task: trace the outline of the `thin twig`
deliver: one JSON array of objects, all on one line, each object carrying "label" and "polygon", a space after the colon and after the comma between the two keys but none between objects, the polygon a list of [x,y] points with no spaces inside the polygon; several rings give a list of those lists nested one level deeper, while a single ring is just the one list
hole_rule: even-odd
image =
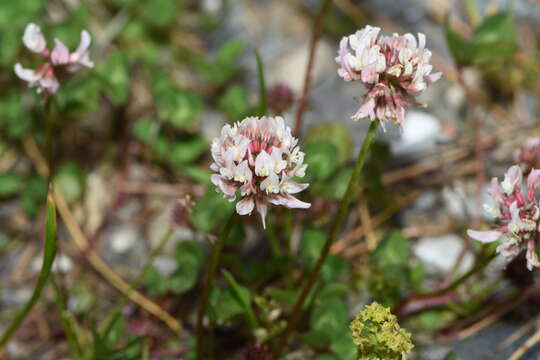
[{"label": "thin twig", "polygon": [[[538,290],[538,286],[530,286],[521,292],[513,299],[509,302],[496,307],[496,308],[489,312],[488,315],[471,325],[466,328],[459,331],[456,335],[452,337],[451,341],[458,341],[463,340],[473,335],[482,329],[496,322],[499,318],[503,316],[509,312],[517,306],[522,303],[530,297],[532,293]],[[446,340],[447,341],[451,340],[448,337]]]},{"label": "thin twig", "polygon": [[509,360],[517,360],[521,358],[527,351],[539,342],[540,342],[540,330],[538,330],[521,345],[508,359]]},{"label": "thin twig", "polygon": [[137,304],[142,308],[161,320],[174,332],[178,332],[182,329],[182,325],[171,315],[161,307],[147,298],[138,291],[134,289],[111,269],[98,255],[90,246],[88,240],[74,217],[67,204],[63,195],[56,187],[54,192],[58,210],[75,243],[86,257],[90,264],[111,284],[124,295],[128,297],[133,302]]},{"label": "thin twig", "polygon": [[[406,206],[419,196],[420,191],[415,191],[410,194],[397,206],[389,207],[377,214],[371,219],[372,225],[375,228],[381,224],[388,219],[403,207]],[[366,229],[365,229],[363,224],[362,224],[356,228],[342,238],[335,242],[331,249],[331,254],[339,254],[343,252],[350,244],[359,239],[366,233]],[[365,248],[365,244],[360,244],[361,248]]]},{"label": "thin twig", "polygon": [[319,12],[315,20],[314,26],[310,42],[309,56],[304,79],[304,83],[302,95],[299,100],[298,109],[295,121],[294,134],[297,138],[301,132],[303,116],[304,113],[311,85],[312,77],[312,72],[315,61],[315,55],[317,43],[322,31],[324,19],[333,0],[324,0]]},{"label": "thin twig", "polygon": [[528,332],[534,328],[538,326],[538,322],[540,321],[540,313],[528,321],[522,326],[521,326],[501,343],[499,344],[498,348],[503,349],[506,347],[511,345]]},{"label": "thin twig", "polygon": [[373,224],[372,218],[371,218],[367,202],[365,201],[360,201],[359,206],[359,213],[361,222],[365,231],[366,241],[367,247],[370,251],[375,249],[378,241],[373,229],[374,229]]}]

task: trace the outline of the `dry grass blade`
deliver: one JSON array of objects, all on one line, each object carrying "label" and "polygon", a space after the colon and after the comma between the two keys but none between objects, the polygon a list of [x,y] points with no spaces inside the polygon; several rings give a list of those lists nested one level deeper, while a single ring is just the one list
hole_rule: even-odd
[{"label": "dry grass blade", "polygon": [[536,332],[529,338],[511,355],[508,360],[517,360],[521,358],[526,352],[539,342],[540,342],[540,330]]},{"label": "dry grass blade", "polygon": [[[181,331],[182,327],[181,323],[161,307],[134,289],[111,269],[90,247],[87,239],[68,206],[62,193],[56,187],[54,190],[54,198],[59,213],[75,243],[80,250],[86,257],[89,262],[106,280],[131,301],[158,318],[166,324],[169,328],[175,332]],[[25,149],[41,176],[48,177],[49,170],[44,157],[39,150],[33,138],[27,136],[23,141]]]}]

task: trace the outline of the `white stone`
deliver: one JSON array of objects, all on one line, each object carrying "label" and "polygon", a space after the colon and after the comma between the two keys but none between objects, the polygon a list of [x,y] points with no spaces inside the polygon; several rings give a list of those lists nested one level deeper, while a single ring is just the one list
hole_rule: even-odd
[{"label": "white stone", "polygon": [[128,225],[125,225],[120,227],[110,235],[111,237],[110,241],[111,247],[115,252],[122,253],[127,252],[135,243],[137,239],[138,235],[136,228],[132,227]]},{"label": "white stone", "polygon": [[157,256],[154,261],[153,265],[160,274],[165,277],[172,275],[174,271],[178,268],[178,266],[177,262],[173,258],[163,255],[159,256]]},{"label": "white stone", "polygon": [[[416,242],[413,248],[413,252],[418,259],[432,270],[446,274],[453,269],[458,257],[464,246],[464,240],[460,237],[454,234],[443,235],[445,236],[433,237],[426,237],[422,238]],[[467,252],[462,260],[459,272],[463,273],[470,269],[473,265],[474,259],[471,253]]]},{"label": "white stone", "polygon": [[[269,79],[269,83],[286,83],[295,93],[300,94],[303,88],[305,72],[308,61],[309,49],[308,41],[293,49],[287,54],[277,60],[270,73]],[[321,75],[332,71],[336,72],[336,65],[334,60],[336,48],[331,46],[325,41],[320,41],[315,52],[315,62],[312,74],[312,85],[315,85]]]},{"label": "white stone", "polygon": [[[70,257],[64,254],[58,254],[55,259],[52,268],[53,271],[57,272],[66,273],[72,270],[73,266],[73,262]],[[39,255],[32,261],[31,266],[31,271],[36,273],[40,271],[42,266],[43,260],[43,256]]]},{"label": "white stone", "polygon": [[402,128],[401,135],[398,140],[391,142],[392,153],[401,156],[409,156],[416,157],[427,154],[433,151],[437,142],[443,139],[441,127],[439,120],[434,116],[428,113],[414,110],[408,112]]}]

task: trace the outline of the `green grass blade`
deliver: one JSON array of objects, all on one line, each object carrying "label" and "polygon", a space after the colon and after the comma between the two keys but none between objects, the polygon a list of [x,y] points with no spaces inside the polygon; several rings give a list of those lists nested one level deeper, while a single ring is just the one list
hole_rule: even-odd
[{"label": "green grass blade", "polygon": [[17,315],[13,322],[5,332],[0,340],[0,347],[2,347],[6,344],[22,323],[40,297],[43,289],[46,284],[50,274],[55,257],[57,248],[56,239],[56,213],[55,204],[51,194],[49,194],[47,198],[47,207],[46,230],[43,263],[36,286],[31,297],[24,307]]},{"label": "green grass blade", "polygon": [[62,289],[60,287],[57,283],[53,274],[51,277],[51,283],[53,287],[55,294],[55,299],[57,307],[65,333],[67,341],[76,360],[82,359],[80,348],[80,344],[78,340],[77,333],[74,322],[76,322],[65,306],[65,299],[62,293]]},{"label": "green grass blade", "polygon": [[255,51],[255,55],[257,64],[257,69],[259,81],[259,92],[260,102],[258,111],[260,116],[267,115],[268,107],[267,91],[266,87],[264,71],[264,67],[261,56],[258,51]]},{"label": "green grass blade", "polygon": [[228,283],[231,287],[233,296],[236,300],[241,306],[245,312],[251,327],[254,329],[258,327],[258,322],[256,317],[252,309],[251,304],[251,294],[248,289],[245,288],[238,284],[238,283],[234,278],[231,273],[226,270],[223,270],[223,273]]}]

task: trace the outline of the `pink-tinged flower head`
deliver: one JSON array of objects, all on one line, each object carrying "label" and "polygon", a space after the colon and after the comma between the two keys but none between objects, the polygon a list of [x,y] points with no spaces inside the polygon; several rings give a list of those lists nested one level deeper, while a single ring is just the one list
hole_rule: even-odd
[{"label": "pink-tinged flower head", "polygon": [[490,194],[496,201],[496,207],[484,205],[486,212],[501,224],[494,229],[487,231],[467,230],[468,236],[484,243],[500,241],[496,251],[506,257],[508,261],[512,259],[522,251],[526,251],[527,264],[528,270],[540,266],[540,262],[535,251],[537,235],[540,230],[540,214],[539,201],[536,195],[536,191],[540,182],[540,170],[532,170],[528,175],[524,191],[522,191],[523,179],[522,171],[519,166],[515,165],[508,169],[503,181],[499,184],[496,178],[492,179]]},{"label": "pink-tinged flower head", "polygon": [[414,98],[421,94],[429,84],[436,81],[441,77],[441,73],[431,73],[432,68],[430,64],[431,52],[425,48],[425,35],[420,33],[417,40],[412,34],[385,36],[379,35],[381,28],[368,26],[352,35],[342,38],[336,59],[339,66],[338,75],[346,81],[361,81],[368,90],[360,99],[362,105],[352,119],[357,120],[368,116],[371,120],[379,119],[384,125],[384,121],[394,121],[397,125],[401,124],[409,107],[419,105]]},{"label": "pink-tinged flower head", "polygon": [[51,52],[47,47],[46,41],[38,25],[31,23],[26,28],[23,37],[23,42],[27,48],[33,52],[38,53],[47,60],[35,70],[22,68],[22,65],[17,63],[14,68],[16,75],[23,80],[28,82],[29,87],[37,87],[38,93],[43,93],[50,95],[55,94],[59,87],[59,82],[56,73],[64,69],[69,72],[73,72],[84,66],[91,68],[94,64],[89,57],[88,49],[91,41],[89,33],[84,29],[81,34],[81,41],[77,49],[72,54],[69,50],[60,40],[55,39],[55,45]]},{"label": "pink-tinged flower head", "polygon": [[211,146],[213,161],[210,168],[215,172],[211,179],[217,190],[231,201],[235,200],[237,195],[242,199],[236,203],[236,211],[241,215],[248,215],[255,209],[259,212],[264,227],[268,204],[281,205],[290,208],[309,208],[310,204],[297,199],[293,195],[307,188],[308,184],[294,182],[293,177],[304,177],[307,165],[303,164],[304,154],[297,145],[297,139],[292,136],[290,128],[286,126],[282,117],[249,117],[232,125],[225,125],[222,129],[220,137],[214,139]]}]

